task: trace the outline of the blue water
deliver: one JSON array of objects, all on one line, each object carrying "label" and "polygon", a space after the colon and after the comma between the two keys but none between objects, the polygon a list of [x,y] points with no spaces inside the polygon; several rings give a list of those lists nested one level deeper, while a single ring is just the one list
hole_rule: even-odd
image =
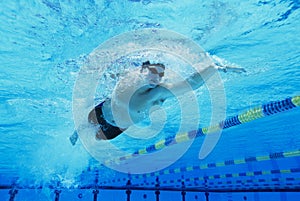
[{"label": "blue water", "polygon": [[[220,73],[226,96],[226,116],[233,116],[258,105],[299,95],[300,31],[300,2],[295,0],[275,1],[192,1],[157,1],[145,0],[111,1],[107,0],[63,1],[54,0],[32,1],[0,1],[0,8],[0,160],[0,200],[10,200],[9,189],[15,186],[19,191],[14,200],[55,200],[54,189],[62,189],[60,200],[93,200],[92,189],[83,190],[79,187],[97,185],[102,186],[124,187],[129,178],[135,187],[154,188],[156,183],[155,179],[159,176],[160,186],[181,190],[183,179],[186,186],[204,191],[223,190],[223,193],[210,193],[210,200],[296,200],[300,193],[284,192],[268,193],[248,191],[260,191],[265,188],[293,191],[300,189],[300,171],[283,171],[300,168],[299,155],[288,157],[217,167],[210,167],[203,170],[185,171],[175,171],[175,169],[217,163],[254,157],[267,156],[272,153],[299,151],[300,142],[299,108],[224,130],[216,147],[205,159],[199,160],[198,154],[204,138],[197,138],[184,154],[164,169],[160,169],[162,162],[169,160],[170,150],[175,156],[185,143],[171,146],[161,151],[142,166],[157,166],[157,175],[142,175],[138,177],[106,167],[90,155],[80,140],[73,147],[68,140],[75,128],[72,104],[73,89],[80,70],[91,52],[102,43],[114,36],[130,31],[146,28],[156,28],[174,31],[191,39],[211,55],[215,55],[230,63],[244,68],[247,72],[242,74]],[[178,110],[167,101],[166,111],[170,117],[167,129],[159,135],[145,139],[132,139],[124,135],[114,140],[112,144],[129,153],[142,149],[177,132]],[[204,86],[196,91],[198,100],[197,104],[201,113],[200,126],[205,127],[210,125],[212,99],[208,89]],[[100,190],[98,200],[126,200],[125,190]],[[144,191],[132,190],[132,200],[155,200],[154,190]],[[160,200],[181,200],[180,192],[161,191]],[[109,159],[119,158],[104,143],[98,150]],[[187,192],[186,200],[205,200],[204,193]],[[196,121],[200,117],[191,115],[190,122]],[[190,111],[194,110],[195,105],[185,105]],[[219,177],[226,174],[239,174],[236,176]],[[163,174],[163,170],[170,170],[172,174]],[[265,172],[257,175],[250,174],[258,171]],[[99,90],[94,101],[99,101]],[[247,192],[233,193],[234,189]],[[205,178],[196,182],[195,177]],[[141,136],[146,136],[146,132],[141,131]]]}]

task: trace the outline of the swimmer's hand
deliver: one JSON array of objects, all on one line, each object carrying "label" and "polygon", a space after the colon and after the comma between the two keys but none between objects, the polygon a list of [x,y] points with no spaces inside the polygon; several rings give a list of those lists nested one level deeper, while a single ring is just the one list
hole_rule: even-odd
[{"label": "swimmer's hand", "polygon": [[219,71],[228,72],[243,73],[247,71],[245,69],[238,66],[234,64],[232,64],[228,62],[224,59],[220,58],[215,55],[211,55],[211,57],[215,65],[215,66]]},{"label": "swimmer's hand", "polygon": [[217,69],[226,73],[227,72],[242,73],[246,72],[247,71],[243,68],[235,66],[230,66],[224,65],[226,66],[221,66],[217,64],[216,65]]}]

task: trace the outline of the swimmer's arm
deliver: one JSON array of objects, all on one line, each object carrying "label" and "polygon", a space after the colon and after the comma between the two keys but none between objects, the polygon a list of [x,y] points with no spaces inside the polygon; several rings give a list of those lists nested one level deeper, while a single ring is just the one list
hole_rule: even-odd
[{"label": "swimmer's arm", "polygon": [[195,90],[202,86],[205,82],[207,80],[217,71],[216,66],[210,66],[199,72],[193,74],[189,77],[186,80],[175,83],[165,83],[161,84],[161,87],[164,88],[168,89],[171,93],[165,93],[166,98],[168,98],[173,95],[181,95],[185,93],[189,92],[192,90],[190,89]]},{"label": "swimmer's arm", "polygon": [[160,98],[165,99],[175,95],[181,95],[185,93],[189,92],[192,90],[190,89],[195,90],[202,86],[212,75],[218,71],[227,72],[229,72],[242,73],[247,71],[243,68],[236,66],[231,66],[218,63],[214,63],[213,65],[208,66],[208,67],[193,74],[189,77],[186,80],[175,83],[164,83],[159,86],[156,90],[155,94],[160,94]]}]

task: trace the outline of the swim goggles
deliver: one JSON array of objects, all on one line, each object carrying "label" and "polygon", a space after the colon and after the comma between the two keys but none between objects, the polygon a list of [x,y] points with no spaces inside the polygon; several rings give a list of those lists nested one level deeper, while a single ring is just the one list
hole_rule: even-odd
[{"label": "swim goggles", "polygon": [[154,64],[150,64],[150,62],[148,61],[144,62],[142,65],[142,70],[140,71],[143,71],[143,69],[147,69],[154,74],[158,74],[161,77],[165,76],[164,75],[165,66],[164,65],[160,63]]}]

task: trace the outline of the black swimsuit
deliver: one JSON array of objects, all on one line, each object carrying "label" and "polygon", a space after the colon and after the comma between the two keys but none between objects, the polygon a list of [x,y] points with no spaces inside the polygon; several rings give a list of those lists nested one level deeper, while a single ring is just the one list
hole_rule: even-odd
[{"label": "black swimsuit", "polygon": [[116,137],[122,133],[124,132],[118,127],[112,125],[106,121],[103,115],[102,109],[104,102],[101,103],[95,107],[95,109],[97,120],[100,126],[101,126],[101,131],[102,129],[103,133],[108,140],[112,139]]}]

